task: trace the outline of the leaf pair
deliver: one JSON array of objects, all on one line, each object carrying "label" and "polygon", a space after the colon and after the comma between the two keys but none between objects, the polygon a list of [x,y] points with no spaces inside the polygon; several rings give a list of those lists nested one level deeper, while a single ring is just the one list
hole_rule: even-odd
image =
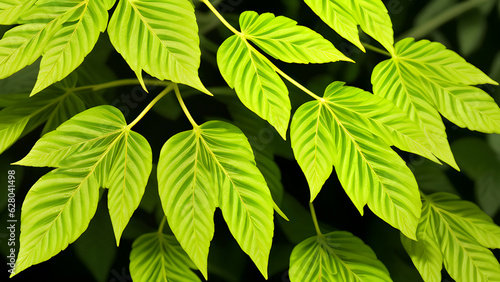
[{"label": "leaf pair", "polygon": [[310,29],[299,25],[291,19],[281,16],[276,17],[270,13],[265,13],[260,15],[255,12],[247,11],[240,15],[241,33],[229,37],[220,47],[217,54],[217,61],[222,75],[230,87],[235,89],[238,96],[244,105],[274,126],[285,140],[290,117],[291,105],[288,95],[288,89],[278,74],[275,66],[264,56],[251,45],[249,41],[254,43],[268,54],[277,59],[290,63],[324,63],[342,60],[352,61],[335,48],[332,44],[317,33]]},{"label": "leaf pair", "polygon": [[208,251],[214,232],[213,215],[216,207],[220,207],[223,216],[230,230],[242,249],[250,256],[264,276],[267,277],[267,267],[274,229],[273,218],[273,200],[263,176],[256,166],[252,150],[244,134],[236,127],[225,122],[211,121],[193,129],[175,135],[167,141],[161,151],[158,166],[158,180],[160,197],[164,211],[173,232],[183,248],[206,278]]},{"label": "leaf pair", "polygon": [[473,203],[461,200],[457,196],[447,193],[436,193],[429,196],[423,196],[424,201],[422,213],[417,231],[417,242],[401,236],[402,243],[422,277],[426,281],[441,281],[441,271],[443,263],[451,277],[458,281],[500,281],[500,266],[494,256],[487,248],[500,248],[500,227],[493,223],[492,219],[483,212]]},{"label": "leaf pair", "polygon": [[[100,32],[104,32],[108,23],[108,10],[113,7],[115,0],[75,0],[65,1],[63,5],[58,1],[9,0],[0,3],[0,24],[21,24],[7,31],[0,42],[0,79],[5,78],[31,64],[39,57],[43,55],[36,84],[31,93],[33,95],[67,76],[82,63],[84,57],[90,53],[98,39]],[[193,5],[189,0],[143,1],[120,0],[118,5],[109,23],[108,34],[113,45],[134,71],[145,89],[142,77],[143,70],[160,79],[186,84],[203,92],[209,93],[198,77],[198,70],[200,63],[200,55],[198,31]]]},{"label": "leaf pair", "polygon": [[32,265],[46,260],[64,249],[84,232],[95,213],[99,197],[99,187],[108,188],[108,205],[117,244],[124,229],[142,197],[152,167],[152,154],[148,142],[139,134],[130,130],[121,112],[112,106],[98,106],[76,115],[53,131],[43,136],[35,145],[28,155],[15,164],[30,166],[45,166],[57,168],[39,179],[29,191],[23,204],[21,222],[20,250],[16,267],[16,273]]},{"label": "leaf pair", "polygon": [[113,5],[114,1],[106,1],[90,0],[80,1],[76,0],[68,1],[63,5],[58,1],[14,1],[0,12],[7,15],[4,23],[17,23],[22,24],[9,30],[0,41],[0,79],[5,78],[31,64],[38,58],[43,55],[40,65],[40,69],[36,83],[32,91],[33,95],[67,76],[82,63],[84,58],[92,49],[97,41],[100,32],[105,30],[108,19],[108,11]]},{"label": "leaf pair", "polygon": [[480,70],[468,63],[456,53],[446,49],[441,43],[434,43],[424,40],[415,42],[411,37],[398,42],[395,46],[395,52],[392,59],[381,62],[374,70],[372,76],[372,82],[374,89],[374,94],[385,98],[391,101],[406,112],[412,121],[419,125],[425,134],[430,145],[433,154],[453,167],[458,168],[448,143],[444,125],[441,118],[440,113],[449,120],[459,126],[487,133],[500,133],[500,110],[498,106],[490,96],[480,89],[469,85],[484,84],[497,84]]},{"label": "leaf pair", "polygon": [[425,156],[430,159],[436,160],[429,151],[426,139],[417,126],[407,120],[407,116],[390,102],[357,88],[343,86],[343,82],[335,82],[328,86],[322,99],[306,103],[297,110],[291,123],[291,135],[292,147],[296,158],[307,178],[311,192],[311,202],[313,201],[332,172],[332,167],[335,166],[338,177],[348,195],[361,213],[366,203],[375,214],[410,237],[415,239],[415,232],[420,214],[421,204],[417,184],[413,175],[402,159],[389,146],[394,145],[404,150]]}]

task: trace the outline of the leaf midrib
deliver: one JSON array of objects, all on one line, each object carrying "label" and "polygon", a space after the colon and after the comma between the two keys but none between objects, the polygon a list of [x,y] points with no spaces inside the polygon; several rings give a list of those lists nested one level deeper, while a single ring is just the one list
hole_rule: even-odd
[{"label": "leaf midrib", "polygon": [[[86,182],[95,171],[96,168],[105,157],[105,156],[119,139],[123,133],[122,133],[115,138],[108,147],[101,155],[101,157],[97,160],[95,164],[91,166],[90,170],[80,183],[77,185],[74,191],[63,206],[57,216],[52,221],[50,225],[40,237],[35,241],[39,242],[44,239],[44,238],[47,234],[52,228],[56,221],[58,220],[65,210],[67,206],[71,201],[76,193],[80,191],[82,184]],[[34,247],[23,257],[26,260],[27,257],[29,257],[36,247],[38,243],[36,243]],[[93,189],[90,186],[89,189]]]}]

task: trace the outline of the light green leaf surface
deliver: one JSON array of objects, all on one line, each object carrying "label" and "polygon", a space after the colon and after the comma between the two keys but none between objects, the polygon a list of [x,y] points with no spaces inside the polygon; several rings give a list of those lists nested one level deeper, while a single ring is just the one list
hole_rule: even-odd
[{"label": "light green leaf surface", "polygon": [[198,69],[200,65],[200,54],[198,28],[192,3],[187,0],[167,0],[163,1],[129,0],[120,0],[118,5],[110,21],[108,31],[112,43],[116,49],[124,58],[135,73],[145,89],[142,74],[143,70],[161,80],[170,80],[177,83],[185,84],[206,93],[209,93],[202,83],[198,75]]},{"label": "light green leaf surface", "polygon": [[50,85],[62,79],[68,75],[81,64],[84,58],[92,49],[96,42],[100,32],[104,31],[107,23],[108,9],[114,4],[109,1],[105,7],[102,1],[92,0],[71,0],[63,5],[58,1],[39,1],[30,9],[24,13],[20,21],[21,25],[15,27],[8,31],[0,41],[0,78],[5,78],[31,64],[39,57],[43,55],[36,84],[32,91],[31,95],[36,94]]},{"label": "light green leaf surface", "polygon": [[426,281],[439,281],[437,273],[441,267],[438,254],[432,254],[438,245],[447,271],[455,281],[498,281],[500,277],[500,264],[488,248],[500,248],[500,227],[495,224],[492,219],[471,202],[461,200],[457,196],[446,193],[436,193],[429,196],[424,196],[424,203],[422,216],[417,235],[418,243],[418,247],[409,251],[410,256]]},{"label": "light green leaf surface", "polygon": [[193,264],[182,248],[173,236],[156,232],[142,235],[134,241],[130,255],[130,273],[133,281],[142,282],[156,281],[160,282],[189,281],[201,281],[195,273],[189,269]]},{"label": "light green leaf surface", "polygon": [[210,121],[193,130],[180,133],[171,138],[163,147],[158,166],[158,174],[159,190],[162,204],[170,226],[180,243],[206,278],[208,249],[213,233],[213,214],[215,207],[220,207],[230,230],[244,252],[248,254],[265,277],[267,277],[267,264],[273,236],[273,201],[263,176],[256,166],[252,150],[246,138],[238,128],[225,122]]},{"label": "light green leaf surface", "polygon": [[359,39],[357,26],[359,25],[363,31],[375,39],[385,47],[390,53],[394,53],[394,42],[392,24],[386,8],[381,0],[303,0],[320,18],[340,35],[354,44],[364,52],[364,48]]},{"label": "light green leaf surface", "polygon": [[106,6],[104,2],[100,0],[77,1],[74,11],[71,11],[71,17],[53,36],[48,44],[44,49],[43,57],[40,64],[40,70],[35,87],[32,91],[32,95],[46,88],[55,82],[59,81],[68,75],[80,65],[93,48],[96,43],[100,33],[106,29],[108,18],[108,9],[110,9],[114,0],[110,5]]},{"label": "light green leaf surface", "polygon": [[14,275],[31,266],[47,260],[66,248],[69,244],[75,241],[86,229],[97,208],[99,193],[99,187],[97,179],[91,175],[95,172],[90,168],[84,168],[77,170],[60,168],[50,172],[38,180],[29,191],[23,203],[21,219],[20,247]]},{"label": "light green leaf surface", "polygon": [[443,257],[440,250],[440,247],[435,238],[432,230],[434,227],[433,223],[429,216],[431,209],[429,205],[423,205],[422,213],[417,230],[417,241],[412,240],[401,234],[401,241],[403,246],[421,275],[424,281],[429,282],[442,282],[441,272],[443,265]]},{"label": "light green leaf surface", "polygon": [[500,110],[492,98],[482,90],[468,85],[488,83],[496,84],[497,83],[452,51],[448,50],[440,43],[432,43],[426,40],[417,41],[407,38],[397,43],[394,58],[382,62],[373,70],[372,83],[374,87],[374,94],[392,101],[407,113],[412,121],[420,125],[427,137],[433,154],[453,167],[458,169],[448,143],[444,125],[439,113],[458,125],[464,127],[485,132],[495,132],[500,131]]},{"label": "light green leaf surface", "polygon": [[333,62],[341,60],[346,61],[352,61],[335,48],[333,44],[314,31],[306,27],[298,25],[296,21],[283,16],[276,17],[271,13],[265,13],[260,15],[252,11],[246,11],[240,15],[240,24],[243,36],[253,42],[268,54],[277,59],[290,63],[324,63]]},{"label": "light green leaf surface", "polygon": [[34,4],[37,0],[4,0],[0,2],[0,25],[11,25],[16,24],[20,16]]},{"label": "light green leaf surface", "polygon": [[273,125],[283,138],[286,139],[286,134],[290,117],[291,105],[288,95],[288,90],[282,80],[273,68],[268,59],[253,49],[248,42],[235,34],[224,41],[220,47],[217,54],[217,62],[222,75],[230,87],[234,88],[240,99],[245,106]]},{"label": "light green leaf surface", "polygon": [[[108,199],[108,205],[115,233],[117,244],[124,229],[132,214],[138,206],[151,170],[152,162],[152,156],[150,146],[144,138],[127,127],[124,117],[119,110],[111,106],[101,106],[90,109],[75,116],[68,121],[59,126],[57,130],[46,134],[38,141],[28,155],[16,164],[35,166],[59,167],[45,176],[38,183],[42,184],[55,182],[68,183],[66,189],[74,189],[76,193],[80,191],[80,187],[97,194],[100,187],[109,188]],[[21,238],[21,248],[19,260],[25,259],[30,263],[23,263],[22,269],[36,263],[43,261],[56,254],[77,238],[85,229],[89,222],[85,221],[82,225],[83,230],[76,229],[76,233],[60,233],[62,227],[55,225],[56,231],[50,231],[51,225],[47,227],[49,239],[57,241],[60,236],[69,236],[67,241],[61,241],[61,245],[47,247],[43,256],[30,250],[32,241],[40,241],[46,236],[27,231],[29,238],[25,239]],[[26,218],[34,217],[45,222],[57,221],[49,215],[41,219],[30,210],[28,196],[23,207],[23,213]],[[76,201],[80,205],[91,205],[93,200],[85,198],[76,198],[64,193],[69,199],[62,204],[72,206],[72,201]],[[29,220],[22,220],[22,226],[35,229],[44,228],[30,223]],[[81,214],[70,214],[67,220],[79,222]],[[58,189],[47,189],[43,197],[51,198],[51,194]],[[33,197],[38,197],[37,189],[32,188]],[[71,228],[71,223],[65,222],[63,227]],[[88,211],[92,213],[88,220],[92,217],[95,208]],[[78,183],[75,188],[69,184]],[[44,248],[42,243],[37,247]],[[45,206],[48,211],[50,206]],[[78,177],[72,175],[78,173]]]},{"label": "light green leaf surface", "polygon": [[293,250],[290,259],[289,277],[292,282],[313,281],[335,282],[368,281],[392,281],[388,272],[384,265],[377,258],[374,252],[358,238],[348,232],[338,231],[319,236],[315,236],[305,240],[296,246]]},{"label": "light green leaf surface", "polygon": [[[343,87],[343,82],[334,82],[326,90],[322,101],[309,102],[301,106],[294,115],[291,127],[291,135],[292,147],[297,160],[305,174],[311,190],[311,202],[316,197],[335,166],[339,180],[358,210],[362,213],[364,205],[368,204],[374,213],[393,226],[399,229],[408,236],[414,238],[421,207],[417,184],[413,175],[404,162],[379,135],[385,136],[387,128],[400,128],[401,132],[394,129],[393,136],[400,136],[392,140],[404,140],[400,137],[407,134],[414,140],[421,139],[417,131],[411,130],[413,125],[405,120],[392,105],[354,87]],[[380,111],[386,111],[381,117],[393,114],[397,118],[376,118]],[[382,105],[380,109],[371,107],[372,103]]]}]

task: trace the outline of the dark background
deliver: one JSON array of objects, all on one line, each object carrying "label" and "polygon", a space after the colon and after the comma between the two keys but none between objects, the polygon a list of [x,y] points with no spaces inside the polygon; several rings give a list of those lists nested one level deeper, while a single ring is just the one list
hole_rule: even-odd
[{"label": "dark background", "polygon": [[[264,122],[241,106],[220,75],[215,64],[215,50],[230,33],[211,16],[206,8],[199,5],[198,13],[203,20],[201,79],[207,87],[218,87],[214,98],[185,89],[187,105],[198,124],[211,119],[237,120],[237,114],[252,117],[256,122],[246,133],[254,147],[265,152],[273,152],[281,173],[284,195],[277,189],[273,195],[283,199],[280,205],[292,221],[287,223],[276,216],[276,228],[269,269],[269,281],[288,281],[287,272],[290,252],[299,241],[316,234],[308,210],[309,190],[304,176],[291,153],[289,141],[285,142]],[[33,266],[17,275],[12,281],[131,281],[128,270],[130,250],[133,240],[142,234],[156,230],[162,214],[156,194],[155,174],[154,170],[143,201],[124,233],[120,246],[116,248],[104,196],[99,205],[98,213],[80,239],[49,261]],[[339,81],[371,91],[370,79],[373,67],[387,57],[370,51],[365,54],[339,36],[318,18],[301,0],[252,1],[232,0],[219,4],[218,8],[233,26],[237,26],[237,16],[246,9],[288,16],[317,31],[330,40],[345,54],[354,60],[356,64],[340,62],[322,65],[293,65],[272,61],[289,75],[319,95],[331,81]],[[422,281],[400,243],[399,232],[375,216],[366,208],[363,218],[358,213],[333,174],[315,201],[316,210],[324,233],[335,230],[349,231],[370,245],[389,270],[394,281]],[[455,18],[436,28],[429,29],[424,38],[443,43],[496,80],[500,81],[500,38],[498,34],[500,27],[498,1],[490,1]],[[482,156],[498,160],[493,149],[499,141],[493,137],[459,128],[445,121],[450,142],[464,173],[457,172],[446,166],[438,167],[415,156],[399,152],[416,174],[422,189],[429,191],[453,191],[466,200],[478,202],[481,196],[477,193],[478,179],[465,168],[473,167],[485,161]],[[215,217],[216,233],[210,249],[209,264],[210,281],[260,281],[264,280],[248,257],[241,251],[229,232],[218,210]],[[396,39],[413,34],[415,26],[423,26],[464,1],[442,0],[429,1],[385,0],[393,22]],[[152,147],[155,164],[162,145],[171,135],[191,128],[176,102],[168,96],[133,129],[146,137]],[[8,164],[23,158],[42,133],[40,127],[21,139],[1,156],[0,183],[6,183],[7,170],[15,168],[17,183],[17,214],[20,215],[20,206],[27,191],[48,169],[15,167]],[[136,77],[121,57],[113,49],[104,33],[87,63],[102,81]],[[102,95],[107,101],[123,110],[128,121],[132,121],[160,89],[152,89],[148,95],[135,86],[106,90]],[[294,110],[310,98],[288,84]],[[5,228],[0,233],[1,262],[5,267],[6,245]],[[5,193],[1,191],[0,222],[6,222]],[[494,203],[486,207],[498,225],[500,220]],[[481,86],[498,101],[500,88]],[[492,160],[492,174],[500,173]],[[135,98],[126,103],[122,95]],[[443,281],[451,280],[443,270]],[[1,35],[9,27],[0,27]],[[500,191],[500,182],[492,182],[496,186]],[[371,39],[370,44],[380,46]]]}]

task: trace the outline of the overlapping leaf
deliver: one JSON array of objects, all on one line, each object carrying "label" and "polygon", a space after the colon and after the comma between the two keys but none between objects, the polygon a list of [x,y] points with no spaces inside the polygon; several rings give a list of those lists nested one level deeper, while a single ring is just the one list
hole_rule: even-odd
[{"label": "overlapping leaf", "polygon": [[[23,13],[22,17],[19,21],[23,24],[8,31],[0,42],[0,78],[7,77],[35,61],[39,56],[44,55],[40,65],[40,71],[32,95],[37,93],[45,88],[69,75],[77,67],[81,64],[85,56],[91,51],[97,40],[100,32],[105,30],[108,17],[108,10],[113,5],[114,1],[80,0],[67,1],[63,6],[59,1],[40,1]],[[29,5],[28,1],[24,5]]]},{"label": "overlapping leaf", "polygon": [[[492,219],[483,212],[473,203],[461,200],[457,196],[446,193],[438,193],[428,196],[424,196],[424,203],[422,217],[419,224],[419,231],[417,235],[418,243],[402,238],[404,244],[409,254],[425,281],[439,281],[443,261],[448,272],[452,278],[458,281],[498,281],[500,277],[500,265],[488,248],[500,248],[500,227],[493,223]],[[436,253],[436,248],[440,253]]]},{"label": "overlapping leaf", "polygon": [[268,59],[253,49],[246,40],[237,35],[233,35],[226,40],[220,47],[217,54],[218,65],[222,75],[230,87],[234,88],[240,99],[244,105],[274,126],[284,140],[285,139],[290,117],[291,105],[288,95],[288,89],[274,69]]},{"label": "overlapping leaf", "polygon": [[143,282],[154,281],[164,282],[171,281],[200,281],[199,277],[189,269],[195,267],[185,252],[173,236],[163,234],[159,232],[142,235],[134,241],[130,255],[130,273],[133,281]]},{"label": "overlapping leaf", "polygon": [[347,232],[336,231],[321,236],[317,236],[309,238],[297,245],[293,250],[290,259],[290,267],[289,274],[290,280],[299,282],[306,281],[323,281],[327,282],[340,281],[344,282],[359,281],[392,281],[388,271],[381,261],[378,260],[374,252],[358,238]]},{"label": "overlapping leaf", "polygon": [[202,83],[198,76],[198,69],[200,65],[200,55],[198,31],[193,5],[189,0],[167,0],[163,1],[129,0],[120,0],[118,5],[110,21],[108,31],[112,43],[116,49],[125,59],[145,88],[142,76],[142,70],[162,80],[167,80],[188,85],[206,93],[209,93]]},{"label": "overlapping leaf", "polygon": [[250,256],[264,276],[267,277],[267,264],[273,236],[273,201],[263,176],[256,166],[251,148],[246,138],[240,130],[234,126],[223,122],[214,121],[208,122],[193,130],[180,133],[168,140],[162,149],[158,166],[158,174],[159,190],[162,204],[170,226],[180,243],[203,274],[207,278],[207,264],[208,248],[213,235],[213,214],[216,206],[220,208],[231,232],[243,250]]},{"label": "overlapping leaf", "polygon": [[431,146],[433,154],[454,167],[458,169],[448,144],[444,125],[439,114],[440,113],[451,121],[462,127],[489,133],[500,132],[500,110],[492,98],[483,91],[470,85],[490,83],[498,84],[451,50],[447,50],[441,43],[432,43],[426,40],[415,42],[409,37],[397,43],[394,57],[379,64],[373,72],[372,81],[374,88],[374,94],[384,97],[392,101],[399,107],[408,113],[412,121],[419,124],[424,131]]},{"label": "overlapping leaf", "polygon": [[405,163],[388,145],[395,145],[409,151],[414,151],[426,155],[425,139],[415,126],[406,119],[404,114],[389,102],[356,88],[350,87],[343,87],[341,82],[334,82],[326,89],[323,100],[309,102],[301,106],[294,115],[291,127],[291,135],[292,147],[297,160],[305,174],[311,190],[311,202],[316,196],[330,174],[334,165],[340,181],[353,202],[361,213],[364,205],[368,204],[372,211],[387,222],[409,236],[414,238],[421,207],[416,180]]},{"label": "overlapping leaf", "polygon": [[37,0],[5,0],[0,2],[0,25],[11,25],[16,24],[20,16],[30,8]]},{"label": "overlapping leaf", "polygon": [[303,0],[308,6],[326,23],[340,35],[354,44],[364,52],[364,48],[359,39],[357,25],[360,25],[363,31],[381,43],[388,51],[392,53],[394,49],[393,44],[394,44],[392,24],[386,8],[381,0]]},{"label": "overlapping leaf", "polygon": [[297,22],[284,16],[275,17],[273,13],[265,13],[260,15],[252,11],[246,11],[240,15],[240,24],[243,36],[253,42],[268,54],[280,60],[291,63],[324,63],[333,62],[341,60],[348,61],[352,61],[335,48],[333,44],[314,31],[306,27],[297,25]]},{"label": "overlapping leaf", "polygon": [[19,261],[17,268],[18,272],[31,265],[44,261],[62,250],[82,233],[95,212],[100,187],[109,188],[108,204],[117,242],[118,243],[123,229],[140,202],[151,168],[152,157],[149,145],[144,138],[127,127],[124,117],[119,110],[111,106],[101,106],[90,109],[75,116],[63,124],[55,131],[46,134],[38,141],[28,155],[16,164],[22,165],[59,167],[37,181],[28,194],[23,206]]}]

